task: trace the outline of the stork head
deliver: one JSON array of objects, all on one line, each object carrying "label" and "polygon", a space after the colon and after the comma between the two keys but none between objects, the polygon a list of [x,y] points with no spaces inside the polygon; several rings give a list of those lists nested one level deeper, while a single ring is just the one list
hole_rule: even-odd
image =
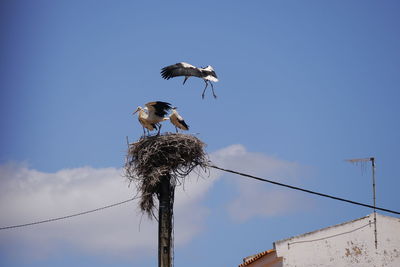
[{"label": "stork head", "polygon": [[144,109],[140,106],[138,106],[136,110],[132,113],[133,115],[139,111]]}]

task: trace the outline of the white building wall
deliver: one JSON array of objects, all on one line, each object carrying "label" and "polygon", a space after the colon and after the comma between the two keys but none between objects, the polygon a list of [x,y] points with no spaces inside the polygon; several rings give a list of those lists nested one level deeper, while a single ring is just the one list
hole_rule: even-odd
[{"label": "white building wall", "polygon": [[360,219],[330,227],[306,234],[275,242],[275,247],[278,257],[283,257],[283,267],[289,267],[344,266],[375,266],[400,267],[400,219],[377,214],[377,232],[378,248],[375,250],[375,240],[374,233],[373,214]]}]

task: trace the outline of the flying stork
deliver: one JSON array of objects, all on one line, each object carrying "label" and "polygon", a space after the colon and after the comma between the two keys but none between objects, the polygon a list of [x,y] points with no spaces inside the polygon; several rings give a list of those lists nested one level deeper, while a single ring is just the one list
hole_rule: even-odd
[{"label": "flying stork", "polygon": [[169,119],[165,116],[171,108],[171,104],[166,102],[158,101],[153,101],[155,102],[150,102],[145,104],[145,108],[138,106],[136,110],[133,114],[137,112],[139,112],[138,118],[143,128],[144,133],[145,135],[145,127],[148,131],[148,132],[158,128],[158,132],[157,135],[161,134],[160,133],[161,126],[160,122]]},{"label": "flying stork", "polygon": [[183,118],[177,111],[177,107],[173,107],[172,110],[172,112],[169,117],[170,121],[175,127],[177,134],[178,132],[178,128],[182,129],[183,130],[189,130],[189,126],[186,123]]},{"label": "flying stork", "polygon": [[214,98],[218,97],[214,94],[214,90],[212,82],[218,82],[218,78],[213,68],[209,65],[204,68],[198,68],[190,64],[184,62],[180,62],[173,65],[168,66],[161,69],[161,77],[167,80],[171,78],[179,76],[185,76],[183,83],[184,84],[189,77],[193,76],[198,77],[203,79],[206,85],[204,89],[202,94],[202,98],[204,99],[204,95],[208,85],[210,82]]}]

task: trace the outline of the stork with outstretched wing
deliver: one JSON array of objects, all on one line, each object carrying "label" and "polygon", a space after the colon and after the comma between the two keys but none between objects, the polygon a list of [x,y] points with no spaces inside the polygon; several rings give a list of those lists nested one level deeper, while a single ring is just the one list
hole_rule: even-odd
[{"label": "stork with outstretched wing", "polygon": [[170,103],[159,101],[150,102],[145,104],[145,108],[138,106],[136,110],[133,114],[139,111],[138,118],[143,128],[144,133],[147,128],[148,132],[158,128],[157,136],[160,134],[161,126],[161,122],[168,119],[168,117],[164,117],[168,114],[168,111],[172,108]]},{"label": "stork with outstretched wing", "polygon": [[202,98],[204,99],[204,95],[209,83],[211,85],[212,91],[214,98],[217,97],[214,91],[212,82],[218,82],[218,78],[212,66],[208,65],[207,67],[203,68],[199,68],[185,62],[181,62],[162,68],[161,73],[162,78],[168,80],[171,78],[179,76],[185,76],[183,83],[184,85],[188,78],[192,76],[197,77],[203,79],[206,85],[204,89],[202,94]]}]

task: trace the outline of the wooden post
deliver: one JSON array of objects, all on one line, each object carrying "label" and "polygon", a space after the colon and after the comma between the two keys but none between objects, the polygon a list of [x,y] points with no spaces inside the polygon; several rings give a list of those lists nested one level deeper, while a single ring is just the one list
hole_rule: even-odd
[{"label": "wooden post", "polygon": [[172,237],[171,238],[172,228],[172,207],[171,190],[175,190],[170,186],[170,180],[171,178],[169,174],[161,177],[159,193],[159,224],[158,257],[159,267],[172,267],[171,251]]}]

